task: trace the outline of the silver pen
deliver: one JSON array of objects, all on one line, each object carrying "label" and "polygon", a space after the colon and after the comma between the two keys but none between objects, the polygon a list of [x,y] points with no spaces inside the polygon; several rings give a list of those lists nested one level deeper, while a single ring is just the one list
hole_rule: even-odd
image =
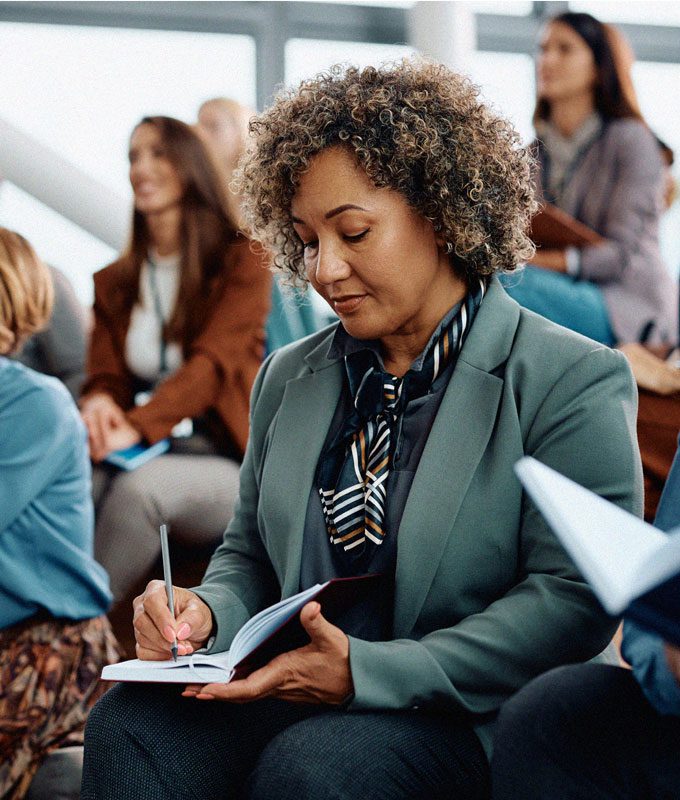
[{"label": "silver pen", "polygon": [[[160,524],[160,530],[161,546],[164,577],[168,602],[168,606],[174,620],[175,619],[173,590],[171,573],[167,527],[165,524]],[[176,635],[171,650],[174,661],[177,661],[178,648]]]}]

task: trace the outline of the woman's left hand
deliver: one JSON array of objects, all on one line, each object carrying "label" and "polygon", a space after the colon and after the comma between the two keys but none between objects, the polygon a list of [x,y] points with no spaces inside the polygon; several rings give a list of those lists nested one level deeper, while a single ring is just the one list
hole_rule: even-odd
[{"label": "woman's left hand", "polygon": [[293,702],[339,705],[354,691],[349,662],[349,640],[342,630],[331,624],[322,616],[319,602],[309,602],[300,611],[300,619],[311,640],[309,644],[301,648],[282,654],[244,679],[225,684],[191,685],[186,688],[182,695],[203,700],[217,699],[239,703],[245,703],[268,697],[274,697]]}]

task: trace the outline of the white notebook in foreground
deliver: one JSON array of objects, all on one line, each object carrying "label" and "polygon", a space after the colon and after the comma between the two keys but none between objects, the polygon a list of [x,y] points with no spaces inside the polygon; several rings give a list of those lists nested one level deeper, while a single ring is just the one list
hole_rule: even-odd
[{"label": "white notebook in foreground", "polygon": [[680,528],[666,534],[532,458],[527,456],[516,463],[515,470],[523,485],[593,590],[607,612],[615,616],[624,613],[644,625],[657,631],[668,639],[680,643]]},{"label": "white notebook in foreground", "polygon": [[380,591],[380,574],[348,578],[337,578],[314,586],[265,609],[254,616],[243,625],[234,638],[229,651],[215,654],[196,654],[178,657],[177,661],[152,661],[135,659],[105,666],[100,679],[111,681],[155,682],[166,683],[224,683],[245,677],[280,653],[297,648],[310,641],[299,620],[299,612],[308,601],[315,600],[321,604],[321,612],[328,621],[337,623],[345,613],[361,613],[361,606],[371,593]]}]

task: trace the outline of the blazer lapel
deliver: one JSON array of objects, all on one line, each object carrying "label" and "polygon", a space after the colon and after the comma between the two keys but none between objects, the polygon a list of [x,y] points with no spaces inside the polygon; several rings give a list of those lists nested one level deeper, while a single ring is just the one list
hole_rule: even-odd
[{"label": "blazer lapel", "polygon": [[312,367],[322,364],[321,368],[299,378],[288,381],[284,392],[262,478],[263,506],[267,522],[267,537],[269,553],[282,585],[282,596],[287,597],[299,591],[300,569],[303,537],[307,505],[322,447],[340,395],[343,377],[342,361],[332,362],[325,358],[329,339],[306,358]]},{"label": "blazer lapel", "polygon": [[455,535],[455,521],[476,469],[486,449],[494,427],[503,387],[503,379],[490,373],[508,358],[519,317],[519,307],[505,293],[495,279],[480,309],[457,363],[428,439],[415,476],[399,529],[394,626],[395,638],[407,636],[414,626],[451,535]]}]

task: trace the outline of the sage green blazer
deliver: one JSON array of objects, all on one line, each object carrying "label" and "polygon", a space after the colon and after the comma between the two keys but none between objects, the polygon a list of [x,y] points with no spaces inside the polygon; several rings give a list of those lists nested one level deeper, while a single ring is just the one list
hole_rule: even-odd
[{"label": "sage green blazer", "polygon": [[[490,725],[502,702],[537,674],[563,663],[587,660],[603,650],[615,629],[523,490],[512,469],[522,455],[531,455],[637,515],[642,509],[641,469],[636,441],[636,388],[624,356],[520,308],[494,279],[481,306],[458,359],[416,473],[398,533],[393,641],[375,643],[350,637],[350,661],[356,696],[348,710],[427,708],[468,714],[489,753]],[[326,356],[334,330],[333,326],[273,353],[262,367],[252,393],[250,438],[242,468],[238,508],[197,592],[211,607],[216,623],[215,650],[226,650],[239,627],[258,610],[298,591],[305,515],[320,452],[341,391],[345,365]]]}]

